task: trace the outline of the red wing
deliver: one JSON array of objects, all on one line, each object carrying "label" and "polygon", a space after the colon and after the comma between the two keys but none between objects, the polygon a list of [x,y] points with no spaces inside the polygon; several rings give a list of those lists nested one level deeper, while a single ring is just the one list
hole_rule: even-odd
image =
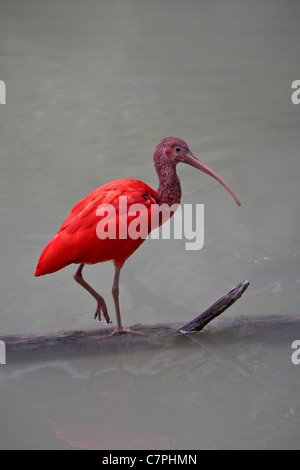
[{"label": "red wing", "polygon": [[[95,263],[110,260],[119,260],[121,264],[129,257],[144,240],[124,239],[119,239],[117,235],[115,239],[108,238],[101,240],[97,233],[97,227],[104,215],[97,215],[97,209],[108,204],[115,208],[115,216],[116,233],[119,234],[119,226],[122,218],[119,214],[119,200],[120,196],[126,197],[127,205],[129,209],[134,204],[141,204],[149,210],[152,204],[156,204],[156,194],[149,186],[137,180],[126,179],[128,180],[117,180],[107,184],[95,190],[76,204],[69,215],[65,220],[57,233],[46,247],[40,258],[35,275],[41,275],[54,272],[72,263]],[[136,217],[132,216],[127,219],[127,224]],[[148,218],[148,211],[146,217]]]}]

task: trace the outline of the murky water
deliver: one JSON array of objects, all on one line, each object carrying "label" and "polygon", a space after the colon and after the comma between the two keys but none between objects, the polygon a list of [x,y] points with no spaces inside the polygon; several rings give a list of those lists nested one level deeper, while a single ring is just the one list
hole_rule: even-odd
[{"label": "murky water", "polygon": [[[183,192],[183,203],[205,203],[205,245],[199,252],[186,251],[183,240],[148,240],[127,262],[121,275],[121,306],[125,324],[181,321],[185,324],[244,278],[252,283],[242,299],[225,313],[226,321],[190,340],[190,346],[106,356],[15,362],[0,366],[1,448],[172,449],[233,448],[299,448],[300,401],[298,394],[300,366],[291,363],[291,342],[299,338],[299,187],[300,107],[291,103],[291,83],[299,78],[299,1],[232,1],[198,2],[127,0],[82,2],[75,0],[0,1],[0,78],[7,86],[7,104],[0,106],[1,288],[0,335],[94,328],[94,302],[72,279],[74,266],[40,279],[32,277],[39,255],[73,205],[95,187],[117,178],[134,177],[156,187],[157,181],[152,162],[153,147],[163,136],[176,135],[187,141],[192,151],[224,177],[242,200],[241,209],[213,179],[188,167],[179,168]],[[103,293],[114,319],[111,291],[113,268],[110,263],[86,268],[86,278]],[[271,321],[252,323],[257,316]]]}]

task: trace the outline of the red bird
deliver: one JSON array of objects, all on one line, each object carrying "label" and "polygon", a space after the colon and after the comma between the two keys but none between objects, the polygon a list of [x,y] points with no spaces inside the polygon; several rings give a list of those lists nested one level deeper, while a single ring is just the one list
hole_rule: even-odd
[{"label": "red bird", "polygon": [[[159,180],[159,186],[156,191],[141,181],[133,179],[122,179],[113,181],[97,188],[75,205],[57,233],[47,245],[41,255],[34,276],[39,276],[55,272],[73,263],[80,265],[73,278],[86,289],[97,300],[97,306],[95,318],[101,321],[102,312],[107,324],[111,323],[106,304],[104,298],[99,294],[83,279],[82,272],[85,264],[93,264],[106,261],[113,261],[115,266],[115,274],[112,292],[116,310],[117,328],[114,332],[136,332],[129,327],[123,328],[121,321],[121,316],[119,304],[119,283],[120,271],[126,261],[130,256],[143,242],[152,229],[151,223],[151,208],[154,204],[158,209],[164,204],[170,206],[181,203],[181,184],[176,172],[176,167],[179,162],[185,163],[206,173],[214,178],[226,188],[240,207],[240,201],[230,187],[219,175],[193,155],[186,142],[178,138],[168,137],[161,140],[154,149],[154,164]],[[136,218],[129,211],[136,204],[142,204],[148,220],[146,236],[134,237],[120,235],[119,228],[126,218],[125,227],[128,228],[130,223]],[[114,208],[115,212],[109,219],[107,215],[107,223],[113,223],[116,236],[107,238],[99,236],[98,225],[107,212],[108,205]],[[118,200],[123,196],[127,204],[125,212]],[[163,221],[159,219],[159,226]]]}]

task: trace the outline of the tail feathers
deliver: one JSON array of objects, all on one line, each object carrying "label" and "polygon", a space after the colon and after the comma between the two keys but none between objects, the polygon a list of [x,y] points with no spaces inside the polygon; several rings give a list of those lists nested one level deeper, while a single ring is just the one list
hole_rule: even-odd
[{"label": "tail feathers", "polygon": [[37,277],[48,274],[53,273],[63,268],[68,265],[78,261],[70,251],[65,245],[59,238],[55,236],[44,249],[41,255],[37,265],[36,270],[34,275]]}]

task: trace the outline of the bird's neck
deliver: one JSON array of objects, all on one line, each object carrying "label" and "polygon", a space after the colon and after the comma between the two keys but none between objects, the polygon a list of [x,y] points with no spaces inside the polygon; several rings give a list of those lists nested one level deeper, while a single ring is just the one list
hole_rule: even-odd
[{"label": "bird's neck", "polygon": [[177,175],[176,170],[176,166],[172,164],[168,165],[156,166],[156,170],[158,175],[159,181],[159,186],[157,192],[158,201],[159,205],[163,204],[167,204],[170,206],[174,204],[179,204],[181,199],[181,188],[180,181]]}]

